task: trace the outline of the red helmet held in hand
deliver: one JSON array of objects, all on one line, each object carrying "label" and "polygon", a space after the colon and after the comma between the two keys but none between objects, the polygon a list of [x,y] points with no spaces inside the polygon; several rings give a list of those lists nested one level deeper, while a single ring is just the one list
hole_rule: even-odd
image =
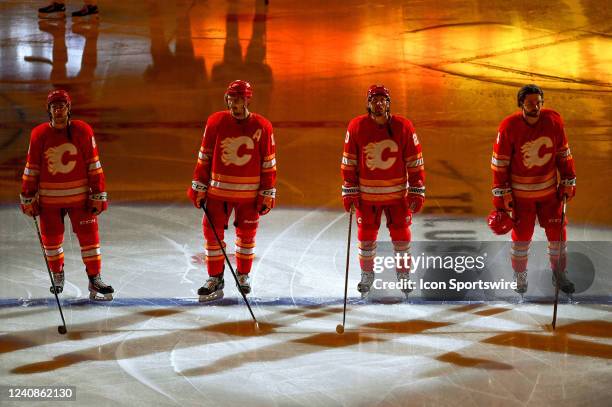
[{"label": "red helmet held in hand", "polygon": [[493,210],[489,215],[487,219],[487,223],[490,229],[497,235],[503,235],[509,232],[513,229],[513,220],[510,216],[506,211],[497,210]]}]

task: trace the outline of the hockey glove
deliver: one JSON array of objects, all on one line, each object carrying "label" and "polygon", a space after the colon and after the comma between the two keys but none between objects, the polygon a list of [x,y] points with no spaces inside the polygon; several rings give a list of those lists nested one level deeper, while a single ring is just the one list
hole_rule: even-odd
[{"label": "hockey glove", "polygon": [[342,195],[343,205],[346,212],[350,212],[352,207],[358,209],[360,205],[360,190],[358,186],[354,187],[349,187],[342,185]]},{"label": "hockey glove", "polygon": [[513,206],[513,202],[512,189],[510,188],[495,188],[492,190],[493,196],[493,205],[496,209],[506,211],[512,211]]},{"label": "hockey glove", "polygon": [[31,217],[38,216],[39,212],[38,197],[38,193],[32,197],[26,197],[20,194],[21,208],[24,214]]},{"label": "hockey glove", "polygon": [[560,201],[562,201],[564,195],[567,196],[567,200],[568,202],[575,196],[576,192],[576,178],[572,179],[562,179],[558,186],[557,192],[557,196]]},{"label": "hockey glove", "polygon": [[193,203],[196,208],[200,208],[206,202],[207,194],[207,185],[200,182],[194,180],[192,182],[192,186],[188,189],[187,194],[190,199]]},{"label": "hockey glove", "polygon": [[263,190],[259,191],[257,198],[256,205],[256,210],[260,215],[264,215],[268,213],[275,205],[275,195],[276,191],[274,187],[271,189]]},{"label": "hockey glove", "polygon": [[408,189],[408,193],[405,198],[408,209],[413,213],[418,213],[422,209],[425,199],[425,186],[420,182],[414,186],[410,186]]},{"label": "hockey glove", "polygon": [[99,215],[108,208],[107,196],[107,192],[98,192],[100,193],[90,194],[88,199],[87,204],[88,211],[95,215]]}]

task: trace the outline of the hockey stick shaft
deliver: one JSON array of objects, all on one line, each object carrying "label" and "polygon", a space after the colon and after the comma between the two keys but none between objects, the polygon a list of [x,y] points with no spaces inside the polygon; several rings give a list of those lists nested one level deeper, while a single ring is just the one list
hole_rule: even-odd
[{"label": "hockey stick shaft", "polygon": [[64,328],[66,328],[65,320],[60,302],[58,297],[55,283],[50,268],[48,259],[44,249],[44,246],[41,234],[39,225],[36,216],[33,217],[38,237],[41,249],[48,273],[50,278],[58,308]]},{"label": "hockey stick shaft", "polygon": [[352,220],[354,209],[352,206],[349,212],[349,223],[347,243],[346,259],[345,278],[344,290],[343,321],[342,325],[344,328],[346,317],[347,300],[348,290],[348,277],[349,273],[350,253],[351,236],[352,226]]},{"label": "hockey stick shaft", "polygon": [[555,329],[556,325],[558,302],[559,294],[560,286],[559,288],[560,280],[561,266],[562,262],[561,261],[563,253],[564,247],[564,227],[566,210],[567,200],[567,196],[564,194],[563,199],[560,228],[559,243],[559,257],[557,263],[557,267],[555,271],[555,296],[553,312],[552,328]]},{"label": "hockey stick shaft", "polygon": [[201,203],[201,206],[207,219],[210,226],[221,249],[224,256],[225,260],[229,267],[236,284],[241,295],[255,323],[258,322],[253,312],[248,300],[240,287],[240,285],[236,274],[226,253],[223,243],[219,237],[215,227],[205,205]]}]

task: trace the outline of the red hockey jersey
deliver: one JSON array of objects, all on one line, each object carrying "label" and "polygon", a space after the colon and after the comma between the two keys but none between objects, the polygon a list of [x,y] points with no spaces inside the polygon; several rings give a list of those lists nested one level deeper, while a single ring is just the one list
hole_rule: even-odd
[{"label": "red hockey jersey", "polygon": [[262,116],[252,112],[246,120],[239,121],[234,118],[229,111],[222,111],[212,114],[207,120],[196,166],[193,175],[192,188],[196,191],[207,190],[208,196],[231,202],[242,202],[254,200],[259,192],[274,196],[276,177],[275,143],[271,123]]},{"label": "red hockey jersey", "polygon": [[32,130],[26,164],[22,179],[22,196],[31,197],[38,193],[40,205],[66,208],[83,206],[89,195],[105,192],[105,181],[93,132],[88,124],[79,120],[71,120],[70,125],[71,140],[67,135],[67,129],[55,129],[48,123],[40,124]]},{"label": "red hockey jersey", "polygon": [[558,180],[557,175],[557,169],[564,184],[575,185],[576,175],[574,161],[570,151],[561,116],[555,111],[548,109],[542,109],[538,121],[532,126],[527,123],[522,116],[522,112],[518,112],[505,118],[500,125],[493,151],[491,167],[493,171],[493,195],[498,196],[511,191],[514,196],[518,198],[539,199],[556,193]]},{"label": "red hockey jersey", "polygon": [[425,170],[421,146],[412,123],[401,116],[393,115],[387,125],[378,125],[368,114],[355,117],[349,124],[345,139],[344,150],[341,168],[344,190],[358,187],[362,201],[372,204],[393,204],[401,201],[408,191],[424,195]]}]

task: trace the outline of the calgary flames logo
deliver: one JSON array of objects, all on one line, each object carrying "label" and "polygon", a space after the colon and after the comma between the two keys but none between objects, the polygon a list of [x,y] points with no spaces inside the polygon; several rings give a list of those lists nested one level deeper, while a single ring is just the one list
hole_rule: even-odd
[{"label": "calgary flames logo", "polygon": [[65,143],[61,145],[56,147],[52,147],[46,150],[44,154],[47,161],[48,167],[48,171],[53,175],[59,173],[63,173],[65,174],[71,172],[74,168],[76,164],[76,160],[71,160],[66,163],[63,162],[63,156],[67,153],[71,155],[76,155],[77,151],[76,147],[70,143]]},{"label": "calgary flames logo", "polygon": [[552,155],[551,153],[547,153],[540,157],[540,149],[543,147],[551,148],[553,144],[551,139],[547,137],[541,137],[529,142],[524,143],[521,148],[521,152],[523,156],[523,163],[525,167],[529,169],[535,166],[544,166],[551,159]]},{"label": "calgary flames logo", "polygon": [[248,163],[252,156],[252,154],[244,154],[239,157],[238,152],[241,146],[246,145],[247,149],[253,150],[254,146],[254,141],[250,137],[244,136],[240,137],[232,138],[226,138],[221,142],[222,154],[222,162],[226,165],[232,164],[238,166],[242,166]]},{"label": "calgary flames logo", "polygon": [[370,143],[365,147],[364,151],[366,155],[366,165],[371,170],[380,169],[385,170],[391,167],[396,160],[396,157],[389,157],[385,160],[381,159],[385,150],[390,150],[390,152],[398,152],[398,145],[392,140],[385,140],[383,141]]}]

